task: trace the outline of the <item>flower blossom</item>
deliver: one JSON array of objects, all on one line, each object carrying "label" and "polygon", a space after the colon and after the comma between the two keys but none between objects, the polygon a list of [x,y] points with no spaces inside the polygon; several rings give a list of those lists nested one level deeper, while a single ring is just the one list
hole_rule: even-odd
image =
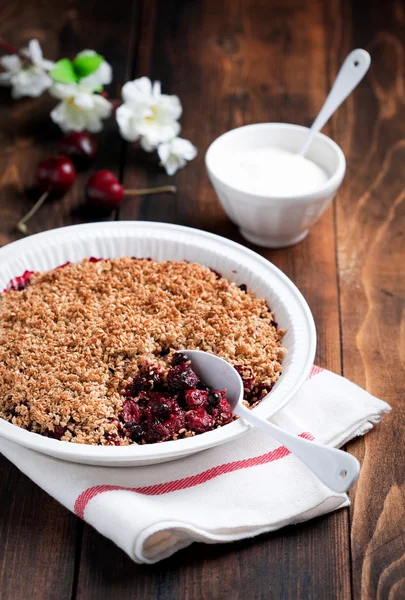
[{"label": "flower blossom", "polygon": [[59,104],[51,111],[51,118],[64,132],[75,131],[88,131],[94,133],[101,131],[103,127],[102,121],[110,116],[113,108],[112,103],[92,89],[94,82],[90,88],[83,78],[79,83],[66,84],[56,83],[51,87],[50,91],[51,95],[60,100]]},{"label": "flower blossom", "polygon": [[52,80],[47,72],[52,69],[54,63],[43,58],[43,54],[38,40],[33,39],[28,43],[28,47],[21,49],[20,53],[7,55],[0,58],[0,64],[5,71],[0,74],[0,85],[12,87],[12,97],[16,99],[25,96],[34,97],[38,97],[47,89],[52,85]]},{"label": "flower blossom", "polygon": [[143,149],[149,152],[156,149],[162,142],[168,142],[180,133],[180,126],[177,120],[181,117],[182,109],[178,96],[162,94],[160,82],[152,82],[146,76],[124,84],[122,91],[123,103],[117,110],[116,115],[117,121],[121,135],[125,140],[132,142],[139,140]]},{"label": "flower blossom", "polygon": [[179,169],[184,167],[187,162],[195,158],[197,154],[197,150],[191,142],[183,138],[175,137],[170,141],[159,145],[157,150],[162,165],[165,169],[168,175],[172,175]]}]

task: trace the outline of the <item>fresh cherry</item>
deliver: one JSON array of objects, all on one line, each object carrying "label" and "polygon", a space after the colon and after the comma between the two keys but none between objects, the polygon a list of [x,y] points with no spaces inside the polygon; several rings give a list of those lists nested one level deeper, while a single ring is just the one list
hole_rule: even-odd
[{"label": "fresh cherry", "polygon": [[124,187],[120,184],[115,175],[111,171],[105,170],[99,170],[90,176],[85,189],[87,202],[92,208],[111,209],[117,209],[121,204],[124,197]]},{"label": "fresh cherry", "polygon": [[155,194],[162,193],[175,193],[177,189],[173,186],[162,186],[154,188],[133,190],[125,190],[116,177],[111,171],[105,170],[100,170],[91,175],[85,187],[85,193],[87,204],[93,208],[105,210],[110,210],[119,208],[122,203],[125,196],[134,196]]},{"label": "fresh cherry", "polygon": [[69,156],[78,169],[85,169],[93,162],[97,154],[97,144],[95,138],[89,133],[84,131],[82,132],[71,132],[64,136],[58,145],[58,150],[61,154]]},{"label": "fresh cherry", "polygon": [[17,223],[17,229],[25,235],[28,231],[26,224],[42,205],[51,193],[56,196],[61,196],[69,190],[76,178],[76,171],[74,165],[68,156],[58,156],[56,157],[49,157],[40,162],[37,168],[36,175],[37,186],[42,193],[38,200],[27,214]]},{"label": "fresh cherry", "polygon": [[37,166],[36,177],[38,188],[44,192],[51,192],[56,195],[62,195],[68,191],[76,179],[76,171],[74,165],[69,157],[65,156],[60,156],[56,157],[50,157],[44,160]]}]

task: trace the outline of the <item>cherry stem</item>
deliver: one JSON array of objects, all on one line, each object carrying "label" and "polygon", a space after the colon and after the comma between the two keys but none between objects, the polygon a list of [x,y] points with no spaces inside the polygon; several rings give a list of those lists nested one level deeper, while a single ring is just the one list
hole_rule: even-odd
[{"label": "cherry stem", "polygon": [[28,231],[26,224],[29,220],[39,209],[45,201],[49,195],[49,191],[45,191],[34,205],[26,215],[18,222],[17,227],[18,231],[26,235]]},{"label": "cherry stem", "polygon": [[0,35],[0,47],[4,50],[9,54],[17,55],[23,63],[32,63],[31,59],[28,57],[21,54],[19,50],[8,42],[3,38]]},{"label": "cherry stem", "polygon": [[0,35],[0,47],[4,49],[7,53],[12,54],[19,54],[18,50],[3,38]]},{"label": "cherry stem", "polygon": [[177,188],[172,185],[165,185],[167,186],[162,186],[151,188],[139,189],[125,190],[124,193],[125,195],[130,196],[149,195],[161,193],[177,193]]}]

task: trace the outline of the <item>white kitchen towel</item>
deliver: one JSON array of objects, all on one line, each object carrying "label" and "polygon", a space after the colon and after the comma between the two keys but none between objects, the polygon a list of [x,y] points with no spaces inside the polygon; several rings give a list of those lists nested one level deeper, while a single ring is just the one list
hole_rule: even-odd
[{"label": "white kitchen towel", "polygon": [[[195,542],[215,543],[228,542],[257,535],[318,516],[348,505],[347,495],[334,493],[319,481],[302,463],[266,434],[253,429],[234,441],[180,460],[153,466],[116,468],[87,466],[64,462],[32,451],[5,440],[0,440],[0,451],[24,473],[61,503],[113,541],[138,563],[154,563]],[[365,434],[391,409],[388,405],[347,380],[328,371],[313,367],[310,377],[286,407],[271,419],[274,423],[294,433],[337,447],[357,436]]]}]

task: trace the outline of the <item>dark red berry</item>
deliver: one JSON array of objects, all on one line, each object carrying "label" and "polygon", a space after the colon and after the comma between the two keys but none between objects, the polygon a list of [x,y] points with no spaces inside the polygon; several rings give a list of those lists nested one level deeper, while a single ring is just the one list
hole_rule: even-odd
[{"label": "dark red berry", "polygon": [[71,160],[66,156],[58,156],[56,157],[50,157],[40,162],[37,168],[36,175],[37,185],[42,192],[48,191],[56,195],[62,195],[68,191],[76,179],[76,170]]},{"label": "dark red berry", "polygon": [[105,210],[110,210],[118,208],[122,203],[124,196],[124,188],[118,181],[115,175],[111,171],[105,170],[99,170],[90,176],[85,188],[86,200],[90,207]]},{"label": "dark red berry", "polygon": [[87,168],[94,160],[97,154],[97,144],[94,137],[90,133],[82,131],[84,132],[71,132],[64,136],[58,145],[58,149],[59,153],[69,156],[77,167],[80,169]]},{"label": "dark red berry", "polygon": [[26,270],[23,275],[13,278],[9,283],[5,291],[11,290],[14,291],[21,291],[25,289],[29,285],[31,276],[34,274],[34,271],[30,271]]},{"label": "dark red berry", "polygon": [[162,384],[162,379],[163,373],[161,367],[157,366],[153,366],[146,375],[152,385],[154,390],[158,390],[159,388]]},{"label": "dark red berry", "polygon": [[124,426],[130,437],[134,442],[140,442],[142,438],[143,434],[143,431],[141,425],[140,425],[136,422],[127,422]]},{"label": "dark red berry", "polygon": [[212,415],[216,422],[222,425],[226,424],[232,421],[233,417],[232,410],[229,404],[226,399],[221,399],[218,405],[214,408],[210,410],[211,415]]},{"label": "dark red berry", "polygon": [[197,389],[200,390],[210,393],[210,392],[212,388],[209,386],[200,381],[197,385]]},{"label": "dark red berry", "polygon": [[195,389],[185,391],[185,401],[189,408],[192,409],[202,408],[206,408],[208,404],[208,392],[203,390]]},{"label": "dark red berry", "polygon": [[172,409],[173,401],[167,397],[163,396],[163,394],[153,394],[151,400],[149,401],[148,408],[153,416],[160,421],[164,421],[168,419],[171,413]]},{"label": "dark red berry", "polygon": [[179,352],[178,352],[174,354],[172,362],[173,366],[186,362],[189,360],[186,354]]},{"label": "dark red berry", "polygon": [[209,395],[208,399],[208,403],[210,407],[214,408],[218,405],[222,398],[222,396],[220,392],[216,391],[212,391]]},{"label": "dark red berry", "polygon": [[176,365],[169,370],[167,377],[167,382],[169,389],[174,390],[181,390],[192,389],[196,387],[200,381],[199,377],[196,374],[192,369],[191,365],[188,363],[183,362],[183,363]]},{"label": "dark red berry", "polygon": [[48,437],[55,439],[60,440],[65,433],[67,428],[60,425],[55,425],[53,431],[49,430],[48,435]]},{"label": "dark red berry", "polygon": [[171,397],[166,393],[155,392],[150,394],[150,398],[144,410],[144,417],[150,422],[155,420],[164,421],[168,419],[170,415],[176,413],[179,409],[179,407],[175,397]]},{"label": "dark red berry", "polygon": [[170,435],[169,429],[163,424],[158,421],[154,421],[150,422],[149,421],[142,424],[143,435],[146,442],[151,443],[161,442],[169,439]]},{"label": "dark red berry", "polygon": [[152,386],[152,382],[144,376],[137,376],[127,387],[127,391],[130,396],[134,397],[138,396],[141,391],[147,391],[151,390]]},{"label": "dark red berry", "polygon": [[247,288],[246,284],[241,284],[240,286],[239,284],[239,289],[244,292],[247,292]]},{"label": "dark red berry", "polygon": [[214,418],[209,414],[202,408],[198,408],[197,410],[192,410],[186,413],[186,423],[188,428],[196,433],[203,433],[207,431],[212,430],[214,426]]},{"label": "dark red berry", "polygon": [[124,400],[123,407],[121,414],[121,417],[124,422],[134,422],[138,423],[141,418],[141,412],[139,407],[137,403],[132,399]]},{"label": "dark red berry", "polygon": [[185,426],[185,415],[184,411],[180,410],[179,411],[170,415],[168,419],[164,423],[164,425],[168,430],[171,436],[172,436]]}]

